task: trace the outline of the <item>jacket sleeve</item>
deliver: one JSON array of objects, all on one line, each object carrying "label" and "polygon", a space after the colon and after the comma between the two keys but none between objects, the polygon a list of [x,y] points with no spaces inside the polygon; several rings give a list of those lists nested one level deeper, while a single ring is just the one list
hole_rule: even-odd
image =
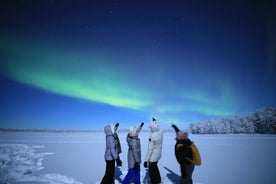
[{"label": "jacket sleeve", "polygon": [[138,127],[136,130],[136,131],[138,134],[141,130],[144,124],[143,121]]},{"label": "jacket sleeve", "polygon": [[148,147],[145,159],[145,161],[150,161],[151,156],[152,156],[154,145],[153,139],[152,136],[150,136],[148,144]]},{"label": "jacket sleeve", "polygon": [[172,124],[172,127],[175,131],[177,133],[180,131],[178,127],[174,124]]},{"label": "jacket sleeve", "polygon": [[115,138],[112,136],[108,136],[107,139],[107,145],[109,148],[111,155],[114,160],[118,158],[118,154],[116,149],[116,145]]},{"label": "jacket sleeve", "polygon": [[138,128],[137,126],[136,132],[139,133],[141,131],[142,127],[140,125]]},{"label": "jacket sleeve", "polygon": [[114,137],[117,142],[117,146],[118,152],[119,154],[123,152],[122,151],[120,140],[118,135],[115,131],[114,136]]}]

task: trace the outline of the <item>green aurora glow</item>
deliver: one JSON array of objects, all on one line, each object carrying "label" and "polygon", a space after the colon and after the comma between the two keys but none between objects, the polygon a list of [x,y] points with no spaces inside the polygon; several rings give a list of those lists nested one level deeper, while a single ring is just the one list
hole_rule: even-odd
[{"label": "green aurora glow", "polygon": [[[156,80],[144,82],[146,81],[131,82],[133,79],[114,60],[106,59],[109,57],[101,57],[90,54],[72,51],[68,52],[45,48],[39,47],[38,44],[22,44],[10,42],[2,43],[0,48],[6,55],[6,62],[2,63],[2,73],[11,78],[19,82],[50,92],[57,94],[99,103],[107,104],[112,106],[125,108],[142,111],[149,111],[153,114],[158,114],[165,118],[167,114],[183,113],[184,111],[195,112],[199,112],[207,116],[225,116],[232,115],[237,112],[233,110],[238,103],[233,96],[234,91],[230,89],[230,84],[219,85],[222,83],[217,81],[218,95],[213,96],[206,84],[204,91],[197,88],[193,88],[188,90],[178,85],[166,85],[163,80],[167,74],[164,69],[154,73]],[[167,90],[173,92],[173,94],[168,93],[163,86],[170,86]],[[185,79],[182,83],[188,83]],[[155,88],[149,88],[152,84]],[[205,84],[209,83],[205,80]]]},{"label": "green aurora glow", "polygon": [[93,58],[79,58],[71,59],[73,57],[60,55],[48,50],[39,51],[36,47],[28,47],[25,45],[21,47],[17,46],[13,48],[6,46],[9,44],[1,44],[1,50],[4,50],[9,53],[9,58],[6,63],[2,63],[2,71],[7,75],[17,81],[26,84],[54,93],[101,103],[103,103],[119,107],[124,107],[137,110],[150,105],[147,95],[143,91],[136,89],[129,84],[126,84],[123,77],[110,65],[108,67],[102,66],[100,62],[96,65],[92,64],[88,64],[87,60],[93,62]]}]

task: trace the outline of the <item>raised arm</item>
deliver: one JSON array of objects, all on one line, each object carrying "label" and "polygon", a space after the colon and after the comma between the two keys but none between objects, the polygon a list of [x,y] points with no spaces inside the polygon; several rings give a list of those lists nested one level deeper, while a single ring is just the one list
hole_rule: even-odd
[{"label": "raised arm", "polygon": [[116,123],[114,128],[115,130],[116,133],[117,128],[118,130],[119,124],[120,123]]},{"label": "raised arm", "polygon": [[172,124],[172,128],[174,128],[175,132],[178,133],[180,131],[178,127],[174,124]]},{"label": "raised arm", "polygon": [[141,130],[144,124],[144,122],[142,122],[138,128],[137,127],[136,131],[138,134]]}]

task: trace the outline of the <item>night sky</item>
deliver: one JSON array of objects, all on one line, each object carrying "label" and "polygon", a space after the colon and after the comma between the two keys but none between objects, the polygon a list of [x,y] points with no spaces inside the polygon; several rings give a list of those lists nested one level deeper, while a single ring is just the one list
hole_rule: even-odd
[{"label": "night sky", "polygon": [[195,0],[169,1],[134,0],[128,1],[102,0],[96,1],[56,0],[5,0],[0,2],[0,86],[0,128],[35,128],[58,129],[102,129],[105,124],[120,122],[123,129],[131,125],[137,125],[141,122],[149,123],[152,117],[156,118],[165,129],[172,123],[178,124],[183,128],[194,122],[238,115],[242,116],[267,106],[276,107],[276,7],[273,1],[244,0],[218,1]]}]

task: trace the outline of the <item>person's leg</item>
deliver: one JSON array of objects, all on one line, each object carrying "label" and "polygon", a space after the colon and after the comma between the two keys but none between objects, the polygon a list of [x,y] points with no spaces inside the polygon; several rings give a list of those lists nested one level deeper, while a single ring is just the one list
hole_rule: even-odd
[{"label": "person's leg", "polygon": [[100,183],[100,184],[104,184],[107,183],[107,163],[106,161],[106,166],[105,173]]},{"label": "person's leg", "polygon": [[195,166],[192,164],[188,164],[187,166],[186,164],[185,170],[186,168],[187,179],[189,184],[193,184],[192,176],[194,169]]},{"label": "person's leg", "polygon": [[106,169],[105,174],[101,182],[101,184],[109,184],[114,183],[114,179],[115,165],[115,160],[106,160]]},{"label": "person's leg", "polygon": [[192,174],[195,166],[193,164],[189,164],[187,165],[181,165],[181,183],[184,184],[193,184],[192,178]]},{"label": "person's leg", "polygon": [[185,165],[183,164],[180,165],[181,177],[181,184],[186,184],[184,183],[185,181],[186,176],[185,169]]},{"label": "person's leg", "polygon": [[140,180],[140,165],[136,171],[134,171],[134,180],[135,184],[140,184],[141,183]]},{"label": "person's leg", "polygon": [[122,180],[122,184],[129,184],[132,177],[133,177],[134,173],[134,172],[133,168],[129,168],[128,171],[128,172],[123,181]]},{"label": "person's leg", "polygon": [[152,184],[157,184],[161,183],[161,178],[159,170],[157,164],[159,163],[157,162],[150,162],[149,167],[149,171],[150,179]]},{"label": "person's leg", "polygon": [[109,167],[108,171],[110,174],[110,175],[109,179],[110,183],[114,183],[115,168],[115,160],[111,160],[110,162],[109,160]]}]

